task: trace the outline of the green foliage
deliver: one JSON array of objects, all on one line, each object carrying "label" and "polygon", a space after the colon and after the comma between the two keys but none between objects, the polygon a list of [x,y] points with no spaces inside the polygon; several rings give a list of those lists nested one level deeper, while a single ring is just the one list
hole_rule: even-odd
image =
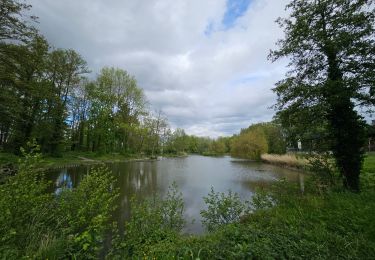
[{"label": "green foliage", "polygon": [[1,239],[0,248],[0,258],[13,259],[18,259],[22,257],[55,259],[72,257],[96,259],[103,247],[105,236],[108,232],[108,226],[111,226],[111,217],[114,210],[118,192],[114,185],[113,175],[103,168],[99,168],[90,172],[81,182],[77,188],[72,190],[64,190],[57,195],[51,193],[51,184],[45,181],[43,172],[39,171],[40,158],[39,147],[34,144],[30,144],[29,151],[22,150],[25,157],[20,163],[18,174],[7,179],[6,183],[0,186],[0,210],[4,213],[0,215],[0,235]]},{"label": "green foliage", "polygon": [[184,205],[181,193],[177,191],[177,186],[174,182],[169,188],[167,195],[162,201],[156,194],[152,199],[140,201],[137,201],[136,198],[132,198],[131,203],[131,217],[125,226],[125,234],[121,237],[117,237],[110,255],[112,258],[116,257],[120,258],[143,257],[145,252],[155,251],[155,245],[164,245],[163,248],[168,247],[168,243],[175,241],[185,224],[185,221],[183,217]]},{"label": "green foliage", "polygon": [[169,188],[167,194],[165,198],[162,202],[161,209],[163,216],[163,222],[166,228],[180,232],[185,225],[185,221],[183,217],[184,209],[184,203],[182,193],[178,191],[178,186],[174,181]]},{"label": "green foliage", "polygon": [[259,128],[254,129],[250,129],[247,131],[234,138],[231,145],[231,155],[235,157],[245,158],[250,159],[256,160],[260,160],[261,154],[268,152],[268,146],[267,142],[266,137],[263,130]]},{"label": "green foliage", "polygon": [[353,191],[359,191],[359,176],[363,160],[363,151],[365,132],[365,125],[362,117],[358,115],[356,107],[373,106],[374,102],[375,62],[374,42],[375,30],[375,12],[372,0],[355,0],[351,1],[339,0],[317,1],[292,0],[287,6],[290,14],[289,18],[278,20],[279,25],[284,28],[285,38],[277,42],[279,49],[271,52],[270,57],[273,61],[289,56],[291,69],[284,80],[278,82],[274,90],[278,96],[278,101],[276,107],[278,111],[278,117],[294,139],[298,138],[305,141],[311,142],[310,147],[333,152],[337,167],[342,175],[344,186]]},{"label": "green foliage", "polygon": [[26,11],[30,10],[31,6],[25,3],[17,1],[11,0],[3,0],[1,3],[0,22],[0,41],[9,40],[14,40],[27,41],[30,36],[35,33],[35,29],[26,21],[29,19],[35,21],[37,17],[33,16],[27,15]]},{"label": "green foliage", "polygon": [[215,192],[212,186],[211,190],[207,197],[203,198],[207,206],[207,209],[201,211],[201,215],[203,219],[202,222],[206,229],[211,232],[216,230],[223,225],[240,221],[240,217],[249,212],[250,208],[248,204],[242,202],[238,194],[232,192],[230,189],[227,194],[223,193]]},{"label": "green foliage", "polygon": [[262,154],[267,153],[280,154],[284,154],[286,151],[286,143],[282,131],[281,127],[275,123],[271,122],[267,123],[261,123],[252,125],[245,129],[242,129],[240,134],[238,136],[234,136],[231,140],[231,146],[230,150],[232,156],[251,159],[256,160],[260,160]]},{"label": "green foliage", "polygon": [[217,155],[222,155],[226,153],[227,152],[227,148],[224,140],[220,139],[213,141],[210,146],[209,149],[210,152]]},{"label": "green foliage", "polygon": [[7,179],[6,183],[0,186],[0,210],[3,214],[0,214],[0,235],[1,239],[0,248],[0,258],[16,258],[21,255],[37,250],[38,246],[36,241],[42,241],[44,236],[50,233],[53,225],[49,226],[53,221],[53,215],[50,214],[53,208],[49,202],[53,199],[51,194],[47,192],[49,186],[40,172],[34,170],[29,170],[27,166],[29,165],[31,169],[35,168],[35,164],[38,160],[38,155],[27,155],[26,159],[22,162],[17,175]]},{"label": "green foliage", "polygon": [[264,134],[267,141],[268,149],[267,153],[274,154],[284,154],[286,151],[286,144],[285,140],[281,126],[273,122],[268,122],[266,123],[260,123],[251,125],[247,128],[241,130],[241,134],[247,133],[252,131],[254,130],[263,131]]},{"label": "green foliage", "polygon": [[335,165],[334,160],[331,154],[327,153],[325,154],[316,154],[312,155],[309,159],[309,169],[313,174],[313,180],[315,183],[316,187],[320,192],[324,192],[334,188],[335,185],[337,185],[338,175],[338,171]]},{"label": "green foliage", "polygon": [[[353,259],[370,259],[375,253],[375,226],[372,221],[375,204],[372,198],[375,194],[373,189],[366,189],[360,194],[331,192],[323,196],[312,193],[301,194],[297,185],[284,182],[280,182],[269,192],[262,191],[254,196],[252,202],[252,208],[256,210],[242,217],[239,222],[220,225],[213,231],[202,236],[168,236],[159,229],[151,227],[152,233],[147,234],[142,242],[137,243],[130,255],[128,251],[109,257],[119,259],[124,258],[189,259],[268,259],[289,258],[304,259],[329,259],[334,258]],[[212,205],[218,208],[230,197],[235,197],[212,192],[211,201],[216,201]],[[147,214],[142,214],[137,217],[148,215],[148,219],[153,219]],[[369,167],[369,171],[374,172],[374,167]],[[144,219],[139,224],[143,223]]]},{"label": "green foliage", "polygon": [[[82,77],[89,72],[86,61],[74,50],[56,49],[51,50],[48,42],[24,21],[26,13],[32,6],[12,0],[6,0],[1,2],[0,43],[0,127],[0,148],[4,148],[9,152],[19,153],[19,148],[26,145],[29,140],[36,139],[43,153],[56,157],[61,157],[63,152],[72,150],[77,151],[91,151],[104,154],[115,152],[125,154],[160,154],[165,143],[168,126],[166,119],[160,113],[156,116],[152,114],[146,106],[146,100],[142,89],[138,86],[135,78],[122,69],[104,67],[95,80],[91,81]],[[184,150],[184,143],[177,144],[177,150]]]},{"label": "green foliage", "polygon": [[71,254],[79,258],[89,258],[96,259],[103,246],[106,233],[110,230],[107,226],[111,226],[111,220],[112,214],[116,208],[115,203],[119,193],[118,189],[114,185],[115,180],[112,174],[106,168],[100,167],[93,170],[82,180],[77,188],[73,190],[66,189],[59,194],[56,202],[58,206],[56,213],[58,217],[60,224],[63,228],[61,231],[63,236],[68,238],[66,246],[68,247]]},{"label": "green foliage", "polygon": [[[179,259],[274,259],[283,258],[308,259],[370,259],[375,253],[375,226],[372,220],[375,207],[373,196],[375,195],[371,185],[366,185],[361,194],[341,192],[324,193],[324,197],[315,192],[315,184],[310,182],[305,185],[314,185],[306,188],[306,192],[302,195],[298,185],[281,181],[269,191],[259,191],[252,197],[251,208],[252,212],[240,218],[240,222],[218,226],[214,231],[202,236],[177,236],[173,238],[157,240],[138,251],[134,258]],[[362,176],[364,182],[368,180],[365,175],[373,176],[375,171],[374,156],[370,156],[366,161],[365,166],[366,174]],[[212,196],[208,196],[218,208],[221,201],[226,201],[230,196],[212,192]],[[212,212],[218,212],[213,206]]]},{"label": "green foliage", "polygon": [[375,154],[373,153],[368,153],[366,157],[365,156],[365,161],[363,169],[361,175],[361,189],[366,191],[371,190],[375,190]]},{"label": "green foliage", "polygon": [[260,210],[266,210],[272,208],[274,205],[275,207],[275,202],[273,198],[269,193],[264,190],[257,190],[253,195],[251,199],[251,209],[255,211]]}]

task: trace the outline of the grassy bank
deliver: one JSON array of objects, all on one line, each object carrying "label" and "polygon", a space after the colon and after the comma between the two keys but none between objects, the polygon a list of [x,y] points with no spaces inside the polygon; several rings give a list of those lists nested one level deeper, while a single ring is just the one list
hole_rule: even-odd
[{"label": "grassy bank", "polygon": [[308,160],[304,158],[296,156],[295,154],[285,154],[281,155],[275,154],[262,154],[261,156],[261,160],[262,162],[276,165],[282,167],[294,168],[299,169],[305,169],[308,164]]}]

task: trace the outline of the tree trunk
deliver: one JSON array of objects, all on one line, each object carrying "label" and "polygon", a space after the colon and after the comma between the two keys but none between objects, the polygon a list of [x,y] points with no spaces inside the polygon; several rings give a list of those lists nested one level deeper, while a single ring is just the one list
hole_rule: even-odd
[{"label": "tree trunk", "polygon": [[328,120],[330,124],[331,131],[332,149],[338,168],[343,178],[344,187],[358,193],[360,189],[359,178],[363,160],[365,140],[364,135],[364,123],[361,118],[354,109],[354,105],[350,98],[351,96],[351,90],[344,85],[343,81],[343,77],[338,64],[337,57],[333,44],[332,43],[325,47],[328,60],[328,79],[325,85],[325,97],[328,104]]},{"label": "tree trunk", "polygon": [[332,150],[336,160],[337,165],[343,178],[344,187],[352,191],[357,192],[360,190],[359,177],[362,165],[364,150],[363,148],[365,139],[364,138],[364,128],[363,123],[357,113],[353,110],[354,106],[348,97],[345,101],[341,100],[339,104],[334,104],[330,111],[329,118],[333,136],[332,137],[333,141]]}]

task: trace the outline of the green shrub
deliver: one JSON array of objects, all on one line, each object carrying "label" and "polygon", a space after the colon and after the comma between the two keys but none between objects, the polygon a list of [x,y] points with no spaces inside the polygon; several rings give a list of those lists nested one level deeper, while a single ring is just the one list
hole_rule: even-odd
[{"label": "green shrub", "polygon": [[182,195],[177,189],[177,185],[174,183],[169,188],[166,198],[162,199],[156,194],[150,199],[139,201],[134,198],[131,199],[131,218],[125,225],[125,234],[116,238],[112,249],[110,253],[110,258],[130,258],[143,257],[145,254],[150,255],[154,255],[161,251],[168,252],[167,248],[174,247],[174,243],[178,240],[181,231],[185,224],[183,216],[184,206]]},{"label": "green shrub", "polygon": [[326,192],[330,190],[335,187],[338,183],[338,171],[336,167],[333,159],[330,154],[313,154],[309,159],[309,164],[308,170],[312,173],[313,181],[316,187],[320,193]]},{"label": "green shrub", "polygon": [[103,242],[109,226],[111,226],[110,220],[119,191],[115,188],[113,176],[105,168],[99,168],[90,172],[75,190],[64,190],[59,196],[51,193],[51,184],[45,181],[43,172],[38,167],[40,156],[35,150],[25,154],[25,159],[20,163],[18,174],[7,179],[6,183],[0,186],[0,233],[0,259],[34,258],[41,259],[86,258],[97,258],[104,244]]},{"label": "green shrub", "polygon": [[0,258],[16,258],[20,255],[25,255],[37,249],[38,245],[37,243],[42,240],[45,235],[51,233],[51,228],[54,224],[54,220],[50,213],[53,209],[51,203],[53,199],[52,195],[46,192],[49,186],[42,173],[35,169],[40,157],[39,154],[32,153],[30,154],[25,154],[25,159],[20,162],[19,170],[16,175],[11,177],[2,185],[0,185]]},{"label": "green shrub", "polygon": [[211,190],[207,197],[203,198],[207,206],[207,209],[201,210],[202,222],[206,229],[211,232],[217,229],[223,225],[231,223],[238,222],[243,214],[250,212],[250,207],[248,203],[243,203],[237,193],[233,193],[230,189],[227,194],[223,193],[215,192],[212,186]]},{"label": "green shrub", "polygon": [[57,214],[56,218],[59,220],[63,237],[67,238],[67,245],[69,249],[68,253],[77,257],[91,258],[95,259],[103,248],[105,236],[111,229],[111,218],[112,214],[116,208],[116,201],[119,193],[114,184],[115,182],[113,175],[103,166],[93,170],[87,175],[83,179],[77,188],[72,190],[66,189],[57,197]]}]

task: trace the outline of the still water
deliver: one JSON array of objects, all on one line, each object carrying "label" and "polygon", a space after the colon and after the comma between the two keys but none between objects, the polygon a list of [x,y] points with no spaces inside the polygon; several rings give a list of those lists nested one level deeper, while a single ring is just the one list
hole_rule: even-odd
[{"label": "still water", "polygon": [[[119,208],[114,217],[119,223],[124,223],[130,216],[130,208],[129,201],[132,196],[136,195],[137,197],[144,198],[152,197],[156,193],[164,197],[171,183],[176,182],[178,189],[182,192],[185,204],[185,218],[187,221],[186,233],[202,233],[204,230],[201,224],[200,211],[206,207],[202,198],[210,192],[212,186],[216,192],[225,192],[231,190],[238,193],[241,198],[248,200],[250,199],[256,187],[267,185],[278,179],[284,178],[290,181],[300,181],[303,177],[302,173],[270,165],[254,162],[244,160],[234,159],[230,157],[211,157],[197,156],[193,155],[185,158],[165,158],[155,161],[137,161],[108,164],[108,168],[112,170],[120,190]],[[81,166],[56,170],[52,170],[49,175],[56,185],[57,194],[62,187],[71,188],[77,186],[84,175],[88,173],[90,169],[96,166]]]}]

